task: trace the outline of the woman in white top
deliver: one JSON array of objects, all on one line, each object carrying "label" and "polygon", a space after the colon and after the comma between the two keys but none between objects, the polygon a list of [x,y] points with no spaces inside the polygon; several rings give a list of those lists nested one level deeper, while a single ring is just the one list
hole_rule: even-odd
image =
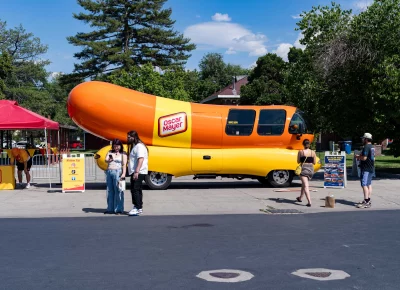
[{"label": "woman in white top", "polygon": [[112,142],[112,150],[109,151],[105,159],[108,164],[108,167],[106,171],[107,193],[107,209],[103,214],[114,214],[114,213],[118,215],[124,213],[124,193],[119,187],[119,182],[125,180],[126,171],[127,155],[123,150],[123,146],[122,142],[118,139],[114,139]]},{"label": "woman in white top", "polygon": [[127,133],[128,144],[133,147],[130,153],[129,158],[128,173],[131,177],[131,191],[133,207],[131,211],[129,211],[128,215],[139,215],[143,213],[143,200],[142,185],[144,178],[148,173],[148,150],[145,144],[141,141],[137,132],[133,130]]}]

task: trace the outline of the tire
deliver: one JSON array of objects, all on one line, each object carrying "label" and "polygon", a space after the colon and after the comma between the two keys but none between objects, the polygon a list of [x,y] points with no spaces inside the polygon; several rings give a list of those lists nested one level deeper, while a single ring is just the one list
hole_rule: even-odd
[{"label": "tire", "polygon": [[168,188],[171,183],[172,179],[172,175],[166,174],[167,173],[153,172],[149,172],[145,177],[145,181],[148,187],[153,190],[164,190]]},{"label": "tire", "polygon": [[270,184],[270,183],[267,178],[263,177],[258,177],[257,179],[261,184],[265,186],[269,186]]},{"label": "tire", "polygon": [[291,170],[272,170],[268,175],[267,179],[271,186],[276,188],[289,187],[293,179],[294,175],[293,171]]}]

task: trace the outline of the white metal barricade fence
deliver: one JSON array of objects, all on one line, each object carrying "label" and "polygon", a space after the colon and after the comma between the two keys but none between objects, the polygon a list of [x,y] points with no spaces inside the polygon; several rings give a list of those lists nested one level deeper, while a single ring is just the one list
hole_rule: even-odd
[{"label": "white metal barricade fence", "polygon": [[8,165],[10,164],[10,160],[8,156],[7,152],[1,152],[0,155],[0,165]]},{"label": "white metal barricade fence", "polygon": [[[31,183],[61,183],[62,171],[62,155],[48,154],[37,154],[32,157],[32,166],[30,170],[31,178]],[[90,153],[85,154],[85,182],[105,182],[105,172],[98,167],[94,158],[94,154]],[[2,152],[0,155],[0,165],[10,165],[10,160],[6,152]]]}]

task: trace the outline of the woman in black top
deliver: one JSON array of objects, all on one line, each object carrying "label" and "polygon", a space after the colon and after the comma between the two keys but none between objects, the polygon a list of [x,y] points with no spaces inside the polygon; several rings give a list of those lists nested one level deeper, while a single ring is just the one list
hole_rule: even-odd
[{"label": "woman in black top", "polygon": [[311,199],[309,189],[309,181],[312,177],[314,173],[314,166],[316,162],[316,156],[314,151],[310,149],[310,142],[307,138],[303,142],[304,150],[299,150],[297,158],[297,162],[302,164],[302,170],[300,174],[300,178],[302,183],[301,192],[300,196],[296,198],[298,202],[302,202],[302,198],[305,193],[308,202],[307,206],[311,207]]}]

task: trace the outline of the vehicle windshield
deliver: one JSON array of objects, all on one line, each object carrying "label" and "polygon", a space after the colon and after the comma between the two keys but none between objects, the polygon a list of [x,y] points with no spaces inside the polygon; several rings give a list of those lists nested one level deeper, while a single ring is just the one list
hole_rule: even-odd
[{"label": "vehicle windshield", "polygon": [[313,132],[309,122],[308,122],[304,112],[297,110],[295,114],[293,116],[290,123],[289,128],[289,133],[292,134],[313,134]]}]

